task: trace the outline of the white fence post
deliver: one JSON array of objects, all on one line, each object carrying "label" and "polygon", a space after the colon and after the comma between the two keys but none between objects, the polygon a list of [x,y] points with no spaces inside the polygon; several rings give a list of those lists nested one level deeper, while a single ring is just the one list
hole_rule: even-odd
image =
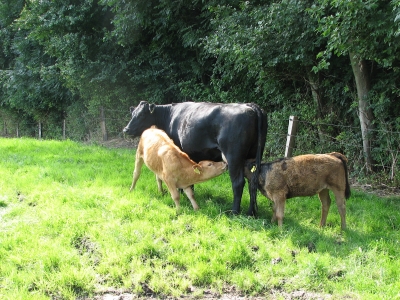
[{"label": "white fence post", "polygon": [[293,150],[295,142],[295,138],[297,133],[298,125],[298,118],[295,116],[290,116],[289,119],[288,131],[287,138],[285,153],[285,157],[291,157],[292,155]]},{"label": "white fence post", "polygon": [[100,120],[102,133],[103,139],[103,141],[107,141],[108,139],[106,126],[104,110],[103,105],[100,109]]},{"label": "white fence post", "polygon": [[38,128],[38,137],[40,141],[42,138],[42,125],[41,121],[39,121]]}]

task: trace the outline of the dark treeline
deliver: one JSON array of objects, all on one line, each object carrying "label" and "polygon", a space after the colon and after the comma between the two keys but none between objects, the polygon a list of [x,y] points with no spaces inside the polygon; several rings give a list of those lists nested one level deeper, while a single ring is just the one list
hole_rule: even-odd
[{"label": "dark treeline", "polygon": [[400,84],[400,2],[383,0],[283,0],[279,1],[193,0],[125,0],[2,0],[0,4],[0,116],[5,120],[17,120],[21,125],[43,120],[50,124],[59,124],[64,118],[79,128],[83,114],[98,114],[99,107],[128,109],[143,99],[159,104],[184,101],[241,102],[256,102],[269,114],[270,131],[279,126],[287,126],[288,115],[296,115],[303,120],[314,122],[316,135],[336,137],[346,135],[335,127],[318,127],[319,123],[355,126],[361,129],[355,137],[363,147],[366,169],[374,169],[377,160],[387,159],[386,148],[388,141],[375,134],[380,130],[400,132],[399,104]]}]

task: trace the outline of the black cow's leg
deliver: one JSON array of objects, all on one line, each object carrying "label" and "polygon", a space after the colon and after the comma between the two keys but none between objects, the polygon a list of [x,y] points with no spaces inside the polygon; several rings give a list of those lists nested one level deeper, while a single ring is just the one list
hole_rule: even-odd
[{"label": "black cow's leg", "polygon": [[241,200],[242,198],[245,181],[243,175],[243,170],[242,172],[230,169],[229,169],[232,186],[233,193],[234,195],[233,206],[232,210],[234,214],[239,214],[240,212]]},{"label": "black cow's leg", "polygon": [[232,212],[235,214],[240,214],[241,201],[244,187],[245,183],[244,172],[244,163],[242,158],[246,155],[239,153],[234,153],[227,151],[222,150],[221,155],[224,161],[228,164],[228,168],[231,182],[234,199],[233,200]]}]

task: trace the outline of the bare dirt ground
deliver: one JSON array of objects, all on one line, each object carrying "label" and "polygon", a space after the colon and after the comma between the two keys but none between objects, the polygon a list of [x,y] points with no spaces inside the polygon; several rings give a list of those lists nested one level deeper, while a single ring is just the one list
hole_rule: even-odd
[{"label": "bare dirt ground", "polygon": [[[149,291],[144,295],[139,295],[120,290],[109,290],[90,299],[88,298],[84,300],[130,300],[137,299],[142,300],[147,299],[180,300],[193,300],[197,299],[216,300],[263,300],[268,299],[303,300],[324,300],[333,298],[328,294],[324,294],[302,291],[303,290],[295,291],[290,293],[277,290],[271,290],[265,294],[257,296],[246,296],[236,291],[234,287],[229,287],[221,294],[209,290],[205,290],[202,295],[190,296],[192,295],[183,295],[179,297],[161,296],[156,295]],[[349,297],[345,299],[352,299]]]},{"label": "bare dirt ground", "polygon": [[360,190],[366,193],[372,194],[376,195],[380,197],[396,197],[400,196],[400,187],[396,187],[389,186],[383,183],[370,184],[366,184],[354,183],[350,185],[352,189]]},{"label": "bare dirt ground", "polygon": [[139,138],[132,139],[130,138],[114,138],[112,139],[107,141],[101,142],[99,143],[103,146],[109,148],[136,148],[138,144],[139,140]]}]

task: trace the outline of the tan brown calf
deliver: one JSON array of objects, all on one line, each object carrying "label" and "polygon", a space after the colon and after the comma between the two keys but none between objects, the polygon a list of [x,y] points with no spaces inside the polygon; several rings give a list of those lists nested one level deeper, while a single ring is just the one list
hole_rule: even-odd
[{"label": "tan brown calf", "polygon": [[148,168],[155,173],[159,191],[163,193],[162,184],[162,180],[166,184],[173,200],[179,209],[179,205],[180,195],[177,189],[180,188],[184,190],[195,210],[199,208],[195,200],[193,191],[191,185],[202,182],[222,174],[226,170],[227,164],[224,162],[200,161],[198,164],[189,158],[187,154],[181,151],[168,136],[164,131],[155,128],[151,128],[144,131],[141,136],[136,153],[135,168],[133,174],[133,182],[130,191],[133,190],[140,175],[141,168],[144,162]]},{"label": "tan brown calf", "polygon": [[[329,194],[329,189],[334,193],[338,209],[341,219],[341,227],[343,231],[346,227],[346,216],[345,199],[350,198],[350,188],[348,180],[347,159],[342,153],[333,152],[328,154],[309,154],[283,159],[269,163],[262,163],[258,183],[258,188],[263,195],[273,201],[273,215],[272,222],[278,221],[278,225],[282,226],[286,199],[294,197],[319,195],[322,206],[322,210],[320,226],[325,226],[328,212],[331,204],[331,200]],[[248,160],[245,167],[245,176],[249,180],[254,170],[254,163]]]}]

